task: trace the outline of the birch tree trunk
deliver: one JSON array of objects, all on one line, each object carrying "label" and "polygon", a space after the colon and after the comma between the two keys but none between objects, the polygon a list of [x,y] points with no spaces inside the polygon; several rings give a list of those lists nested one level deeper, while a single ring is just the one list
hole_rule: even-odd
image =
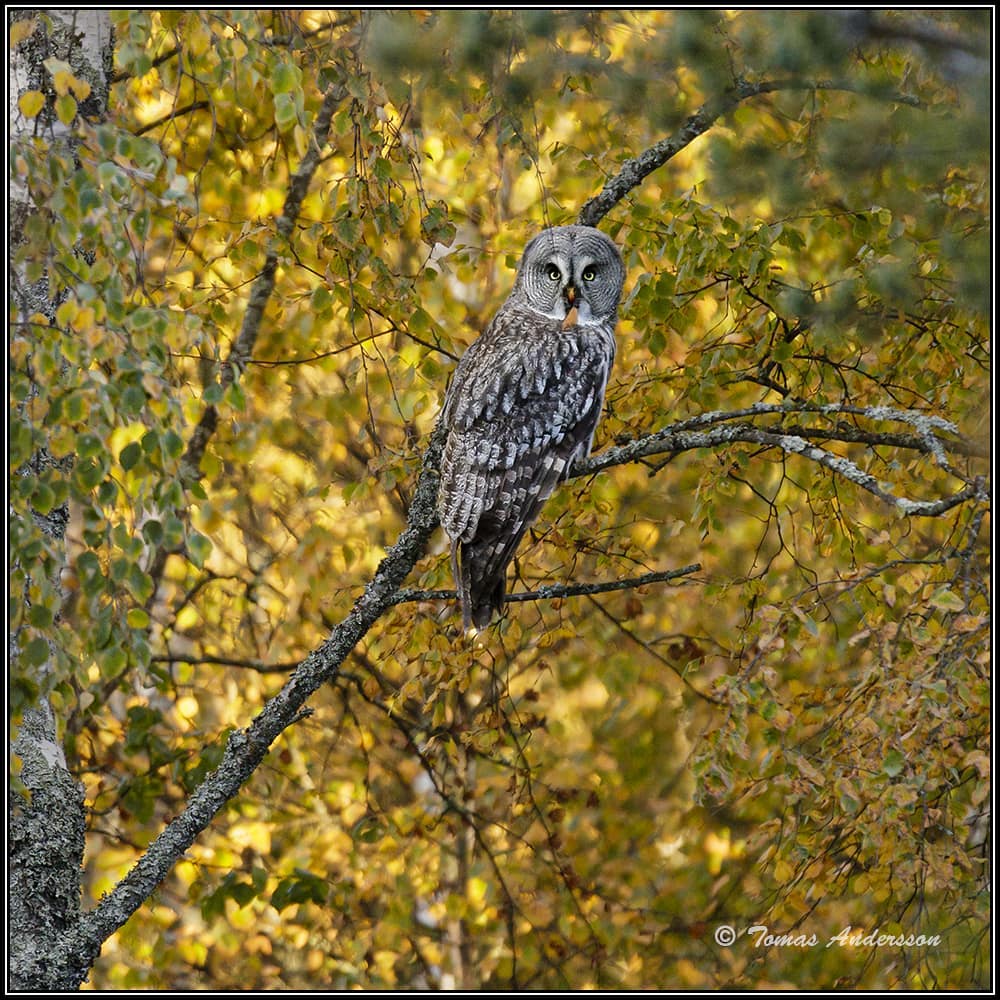
[{"label": "birch tree trunk", "polygon": [[[81,869],[84,846],[85,820],[83,788],[68,769],[59,734],[59,721],[47,699],[40,697],[36,705],[24,713],[11,748],[19,780],[12,784],[9,802],[9,986],[16,990],[64,990],[77,988],[86,976],[94,956],[68,953],[53,946],[79,923],[81,916]],[[90,94],[78,103],[92,118],[106,111],[112,39],[108,12],[95,10],[18,10],[9,12],[12,45],[9,56],[9,121],[12,140],[33,136],[52,145],[72,144],[72,120],[67,124],[55,110],[54,73],[59,72],[59,62],[69,65],[73,77],[89,84]],[[36,312],[52,317],[58,303],[51,299],[47,278],[33,281],[13,266],[9,267],[10,297],[20,323]],[[27,179],[15,178],[10,184],[10,248],[16,248],[32,215],[42,209],[32,202]],[[32,512],[37,525],[54,544],[64,546],[69,515],[65,504],[44,513]],[[25,95],[44,95],[46,104],[41,113],[26,118],[19,103]],[[55,462],[43,446],[34,452],[29,467],[16,471],[23,476]],[[8,636],[11,658],[19,656],[18,634]],[[34,668],[41,680],[53,669],[49,661]],[[30,600],[27,586],[22,599]]]}]

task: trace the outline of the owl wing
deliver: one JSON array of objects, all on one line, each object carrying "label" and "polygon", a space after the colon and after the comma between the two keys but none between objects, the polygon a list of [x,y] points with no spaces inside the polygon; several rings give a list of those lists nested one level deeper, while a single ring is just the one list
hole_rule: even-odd
[{"label": "owl wing", "polygon": [[470,347],[456,371],[444,408],[449,431],[442,460],[439,505],[442,524],[452,541],[452,560],[466,621],[482,628],[502,605],[505,570],[528,526],[576,459],[589,454],[615,349],[611,328],[573,327],[563,331],[558,321],[548,321],[534,313],[501,311],[482,337]]}]

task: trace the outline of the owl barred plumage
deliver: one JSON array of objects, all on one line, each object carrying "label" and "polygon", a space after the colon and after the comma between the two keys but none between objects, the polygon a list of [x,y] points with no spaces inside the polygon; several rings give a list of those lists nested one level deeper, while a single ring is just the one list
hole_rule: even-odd
[{"label": "owl barred plumage", "polygon": [[[608,237],[591,227],[567,226],[545,229],[526,245],[512,292],[478,340],[473,343],[461,359],[448,390],[443,413],[447,434],[442,459],[438,506],[441,523],[451,542],[451,562],[466,627],[484,628],[503,605],[506,568],[526,530],[574,461],[589,454],[615,352],[614,330],[625,273],[617,247]],[[573,307],[578,315],[573,323],[565,322]]]}]

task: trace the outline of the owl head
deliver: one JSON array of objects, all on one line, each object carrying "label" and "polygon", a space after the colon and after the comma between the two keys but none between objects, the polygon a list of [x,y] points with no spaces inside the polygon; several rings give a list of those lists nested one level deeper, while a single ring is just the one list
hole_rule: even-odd
[{"label": "owl head", "polygon": [[592,227],[572,225],[545,229],[527,244],[520,262],[511,301],[549,318],[561,321],[565,319],[570,308],[575,305],[578,311],[578,323],[584,325],[614,322],[622,291],[625,273],[618,247],[605,234]]}]

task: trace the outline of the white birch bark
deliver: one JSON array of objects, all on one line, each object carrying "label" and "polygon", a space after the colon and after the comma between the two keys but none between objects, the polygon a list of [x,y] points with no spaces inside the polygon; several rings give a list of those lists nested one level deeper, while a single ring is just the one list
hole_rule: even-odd
[{"label": "white birch bark", "polygon": [[[65,953],[54,962],[55,943],[79,923],[81,912],[81,871],[85,830],[84,791],[69,770],[59,736],[59,723],[49,703],[43,699],[20,718],[11,750],[19,781],[12,784],[9,800],[9,986],[16,990],[64,990],[77,988],[85,978],[94,956]],[[8,12],[9,23],[32,22],[34,30],[9,50],[9,133],[12,144],[32,134],[41,123],[47,141],[56,144],[72,141],[72,129],[44,111],[41,117],[27,118],[20,111],[18,100],[26,91],[48,91],[52,81],[45,60],[60,59],[69,64],[75,76],[88,81],[92,88],[88,111],[105,111],[108,91],[106,68],[110,65],[111,27],[107,10],[38,10],[22,8]],[[9,270],[10,298],[19,314],[38,312],[54,315],[45,279],[31,283],[12,266]],[[17,247],[24,222],[40,207],[33,204],[26,181],[13,178],[9,188],[9,247]],[[66,506],[34,518],[41,531],[64,544],[68,517]],[[53,459],[42,449],[28,463],[40,469]],[[8,637],[12,657],[17,655],[17,636]],[[52,668],[44,663],[38,670],[44,672]]]}]

